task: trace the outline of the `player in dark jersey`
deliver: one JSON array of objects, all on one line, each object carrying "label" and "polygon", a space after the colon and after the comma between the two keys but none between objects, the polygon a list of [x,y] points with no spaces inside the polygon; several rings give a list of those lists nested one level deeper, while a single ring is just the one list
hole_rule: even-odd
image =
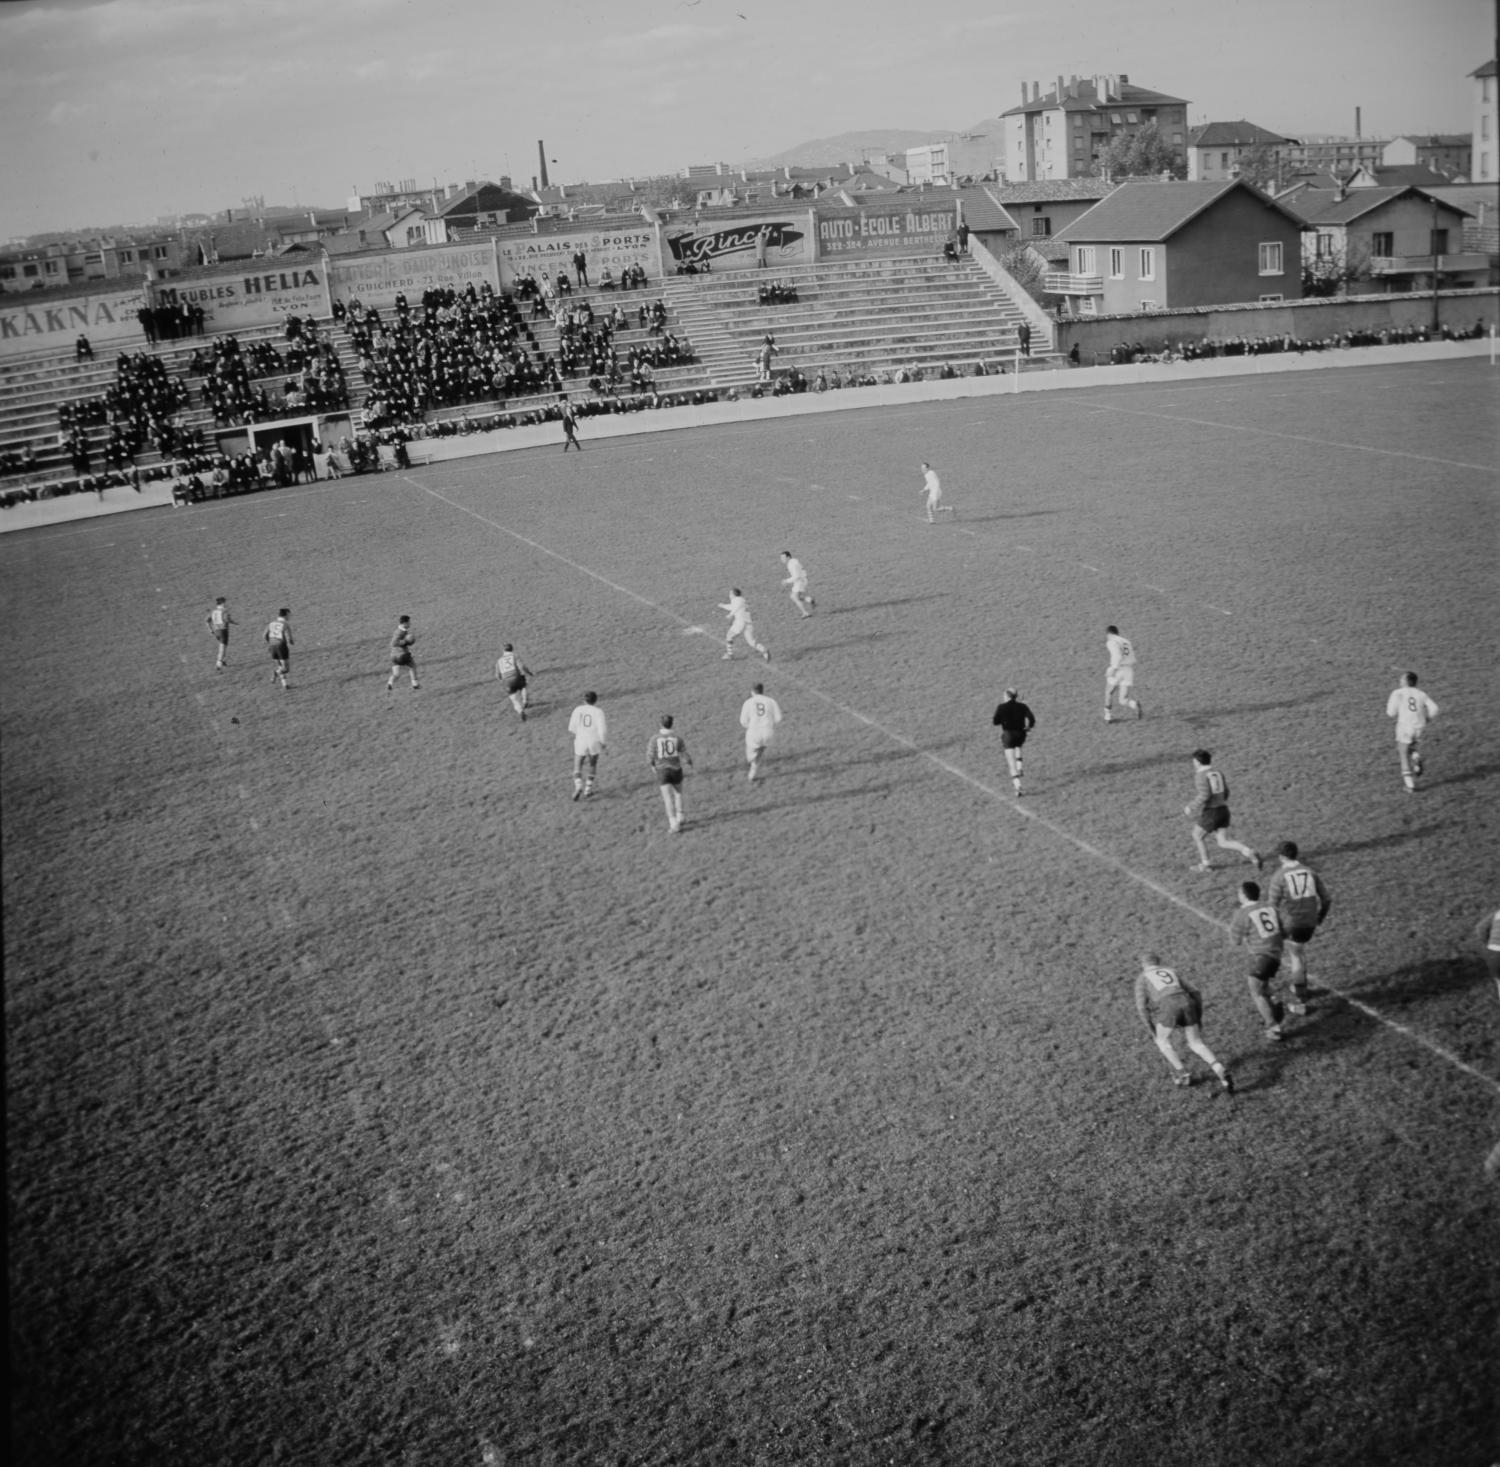
[{"label": "player in dark jersey", "polygon": [[1295,842],[1287,841],[1278,846],[1279,867],[1268,884],[1267,899],[1278,911],[1286,938],[1286,959],[1289,971],[1290,994],[1287,1004],[1288,1012],[1299,1015],[1307,1013],[1308,985],[1305,949],[1330,909],[1331,899],[1322,878],[1299,859],[1299,848]]},{"label": "player in dark jersey", "polygon": [[527,691],[531,674],[529,669],[519,660],[512,643],[506,642],[496,664],[496,678],[501,681],[513,707],[522,722],[526,721],[526,711],[529,700]]},{"label": "player in dark jersey", "polygon": [[1261,899],[1261,888],[1257,882],[1247,880],[1239,886],[1239,908],[1230,924],[1230,946],[1248,945],[1250,960],[1247,982],[1252,1002],[1266,1025],[1265,1036],[1274,1042],[1282,1040],[1283,1007],[1272,995],[1270,986],[1280,968],[1284,944],[1281,921],[1274,905]]},{"label": "player in dark jersey", "polygon": [[1223,775],[1212,766],[1212,755],[1207,749],[1197,749],[1192,755],[1195,785],[1195,797],[1183,812],[1195,821],[1191,833],[1199,858],[1198,870],[1206,871],[1212,869],[1204,837],[1211,832],[1220,848],[1237,851],[1249,862],[1260,868],[1263,861],[1257,852],[1229,836],[1228,831],[1231,821],[1228,784]]},{"label": "player in dark jersey", "polygon": [[411,620],[410,615],[401,615],[390,640],[390,657],[391,667],[387,685],[387,693],[392,692],[398,674],[403,668],[408,672],[412,690],[420,688],[413,649],[416,638],[410,626]]},{"label": "player in dark jersey", "polygon": [[1022,793],[1023,756],[1022,751],[1028,733],[1035,725],[1036,720],[1028,706],[1020,701],[1016,688],[1007,688],[1002,702],[996,707],[991,724],[1000,728],[1002,746],[1015,794],[1019,797]]},{"label": "player in dark jersey", "polygon": [[289,620],[289,608],[280,608],[277,616],[269,622],[263,635],[273,662],[273,681],[279,681],[284,691],[288,688],[290,650],[293,644],[293,638]]},{"label": "player in dark jersey", "polygon": [[225,597],[220,595],[204,619],[217,643],[216,670],[223,670],[226,664],[229,639],[229,628],[236,623],[229,612]]},{"label": "player in dark jersey", "polygon": [[658,732],[651,739],[648,751],[650,766],[655,772],[672,834],[680,832],[683,824],[682,796],[681,792],[684,775],[684,761],[691,768],[692,762],[685,741],[674,729],[673,715],[662,715]]},{"label": "player in dark jersey", "polygon": [[1209,1065],[1227,1093],[1233,1093],[1233,1082],[1226,1068],[1207,1045],[1201,1033],[1202,1009],[1200,995],[1171,969],[1162,966],[1157,954],[1149,953],[1141,957],[1141,970],[1136,977],[1134,994],[1137,1011],[1170,1068],[1174,1085],[1185,1087],[1192,1083],[1191,1075],[1176,1052],[1172,1036],[1181,1027],[1188,1047]]}]

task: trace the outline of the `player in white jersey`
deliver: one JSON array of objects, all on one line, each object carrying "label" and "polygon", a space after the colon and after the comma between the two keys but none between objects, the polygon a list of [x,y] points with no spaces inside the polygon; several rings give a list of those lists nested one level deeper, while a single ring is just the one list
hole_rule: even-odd
[{"label": "player in white jersey", "polygon": [[290,650],[293,644],[292,630],[290,626],[288,608],[280,608],[277,616],[269,622],[263,634],[273,661],[273,681],[279,681],[284,691],[288,688],[287,678],[289,671]]},{"label": "player in white jersey", "polygon": [[216,670],[223,670],[226,665],[230,626],[236,624],[229,612],[225,597],[219,596],[205,618],[205,622],[217,644]]},{"label": "player in white jersey", "polygon": [[765,749],[773,737],[777,726],[782,720],[782,712],[776,700],[766,694],[762,683],[756,683],[750,696],[741,707],[740,723],[745,732],[745,748],[749,769],[747,778],[753,782],[758,776]]},{"label": "player in white jersey", "polygon": [[1487,968],[1496,985],[1498,997],[1500,994],[1500,907],[1492,907],[1475,927],[1475,935],[1483,949]]},{"label": "player in white jersey", "polygon": [[746,600],[740,588],[732,587],[730,602],[718,604],[729,616],[730,624],[726,633],[723,660],[730,660],[733,655],[732,644],[737,636],[743,635],[746,645],[761,655],[764,660],[769,661],[769,650],[762,644],[756,641],[753,625]]},{"label": "player in white jersey", "polygon": [[1106,674],[1104,709],[1104,721],[1113,721],[1112,701],[1117,691],[1121,708],[1131,708],[1138,719],[1144,715],[1140,703],[1130,696],[1134,684],[1136,661],[1135,650],[1130,640],[1122,635],[1116,625],[1108,625],[1106,643],[1110,661]]},{"label": "player in white jersey", "polygon": [[926,496],[926,518],[929,523],[934,523],[936,512],[946,512],[957,515],[952,505],[942,503],[942,492],[940,479],[929,463],[924,461],[920,466],[923,474],[923,486],[920,492]]},{"label": "player in white jersey", "polygon": [[788,550],[782,550],[781,559],[789,574],[781,583],[791,588],[789,594],[800,615],[805,618],[811,615],[816,602],[808,593],[808,578],[806,570],[800,561]]},{"label": "player in white jersey", "polygon": [[1387,716],[1396,719],[1395,733],[1404,785],[1408,792],[1415,792],[1417,779],[1424,769],[1419,743],[1426,726],[1438,713],[1438,706],[1418,685],[1417,673],[1407,671],[1401,684],[1389,694],[1386,710]]},{"label": "player in white jersey", "polygon": [[513,707],[523,723],[526,719],[530,670],[519,659],[512,644],[507,641],[496,664],[495,675],[502,683]]},{"label": "player in white jersey", "polygon": [[603,710],[597,707],[597,693],[590,691],[585,693],[583,702],[572,711],[567,729],[574,739],[573,788],[572,798],[575,802],[582,796],[591,796],[595,791],[598,756],[606,751],[607,725]]}]

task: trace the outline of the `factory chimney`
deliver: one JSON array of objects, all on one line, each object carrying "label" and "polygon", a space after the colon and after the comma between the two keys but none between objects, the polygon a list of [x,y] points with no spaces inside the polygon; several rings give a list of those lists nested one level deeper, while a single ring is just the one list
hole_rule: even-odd
[{"label": "factory chimney", "polygon": [[546,154],[544,140],[538,140],[538,147],[540,170],[540,182],[541,188],[546,189],[549,185]]}]

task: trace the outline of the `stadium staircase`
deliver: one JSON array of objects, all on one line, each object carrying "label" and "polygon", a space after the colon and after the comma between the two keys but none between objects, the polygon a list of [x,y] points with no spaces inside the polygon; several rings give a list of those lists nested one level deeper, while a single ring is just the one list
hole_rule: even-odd
[{"label": "stadium staircase", "polygon": [[[1024,312],[980,266],[967,258],[955,263],[925,255],[821,264],[787,269],[672,278],[665,282],[666,296],[718,386],[736,385],[755,380],[754,358],[767,331],[774,335],[780,354],[773,365],[782,370],[797,364],[811,377],[821,368],[884,374],[903,368],[970,370],[976,361],[994,367],[1012,360]],[[773,281],[794,287],[799,299],[795,303],[759,304],[759,288]],[[1052,356],[1051,341],[1032,337],[1032,359]]]}]

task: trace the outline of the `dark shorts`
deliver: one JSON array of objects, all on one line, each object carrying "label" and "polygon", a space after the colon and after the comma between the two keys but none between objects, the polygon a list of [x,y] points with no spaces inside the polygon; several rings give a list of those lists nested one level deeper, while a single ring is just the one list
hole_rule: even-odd
[{"label": "dark shorts", "polygon": [[216,640],[222,644],[228,645],[229,637],[229,631],[227,627],[213,629],[213,634]]},{"label": "dark shorts", "polygon": [[394,667],[410,667],[412,663],[412,653],[408,650],[392,651],[391,662]]},{"label": "dark shorts", "polygon": [[1486,948],[1484,954],[1486,963],[1491,977],[1500,981],[1500,950]]},{"label": "dark shorts", "polygon": [[1158,1000],[1154,1012],[1154,1021],[1157,1025],[1171,1029],[1201,1025],[1201,1006],[1197,998],[1185,991]]},{"label": "dark shorts", "polygon": [[514,694],[526,688],[527,684],[526,679],[523,675],[515,674],[505,681],[505,688],[508,694]]},{"label": "dark shorts", "polygon": [[1251,982],[1263,984],[1270,982],[1276,975],[1280,968],[1281,960],[1277,955],[1253,955],[1248,976]]},{"label": "dark shorts", "polygon": [[1022,747],[1026,740],[1026,731],[1011,732],[1002,730],[1001,739],[1002,748],[1007,749]]},{"label": "dark shorts", "polygon": [[277,662],[289,663],[290,648],[288,643],[274,641],[268,644],[270,657]]},{"label": "dark shorts", "polygon": [[659,767],[656,772],[659,785],[665,786],[669,785],[680,786],[683,782],[683,771],[680,767],[676,768],[668,767]]},{"label": "dark shorts", "polygon": [[1311,924],[1301,924],[1288,928],[1286,935],[1288,940],[1301,944],[1309,942],[1316,933],[1316,923]]},{"label": "dark shorts", "polygon": [[1204,831],[1210,833],[1228,828],[1231,822],[1230,809],[1226,806],[1208,807],[1196,817],[1196,825]]}]

